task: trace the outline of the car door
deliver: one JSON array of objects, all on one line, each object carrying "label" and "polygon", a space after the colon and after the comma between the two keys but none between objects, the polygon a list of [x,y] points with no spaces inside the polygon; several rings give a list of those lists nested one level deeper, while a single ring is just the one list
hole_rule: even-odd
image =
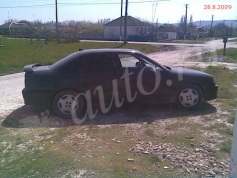
[{"label": "car door", "polygon": [[115,67],[114,60],[114,55],[112,55],[108,53],[97,53],[95,54],[89,54],[81,58],[81,69],[78,75],[80,76],[79,84],[80,86],[78,87],[82,87],[84,91],[89,91],[92,97],[92,99],[101,104],[105,103],[110,102],[112,98],[113,92],[112,82],[118,77],[117,71]]},{"label": "car door", "polygon": [[137,100],[140,96],[140,94],[137,83],[138,79],[139,73],[141,69],[138,64],[140,63],[139,59],[132,55],[133,54],[122,53],[118,55],[120,56],[119,57],[122,69],[122,74],[120,78],[120,92],[123,93],[124,98],[129,102],[133,102]]},{"label": "car door", "polygon": [[[150,62],[143,57],[137,54],[133,55],[134,54],[127,54],[125,55],[120,55],[120,58],[124,74],[123,76],[125,84],[125,90],[126,96],[130,97],[130,101],[134,101],[136,99],[134,98],[139,99],[143,101],[147,101],[162,102],[169,102],[170,87],[169,86],[170,83],[169,78],[169,73],[165,70],[161,68]],[[127,76],[129,76],[129,83],[130,87],[125,81]]]}]

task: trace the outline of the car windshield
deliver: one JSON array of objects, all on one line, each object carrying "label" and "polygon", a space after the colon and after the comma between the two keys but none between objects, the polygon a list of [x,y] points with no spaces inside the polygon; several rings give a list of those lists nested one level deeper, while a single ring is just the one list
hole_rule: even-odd
[{"label": "car windshield", "polygon": [[164,66],[159,63],[153,59],[149,58],[149,57],[142,53],[140,54],[138,54],[136,55],[138,59],[143,60],[141,61],[145,61],[146,64],[153,66],[156,68],[162,69],[160,70],[166,69],[166,66]]}]

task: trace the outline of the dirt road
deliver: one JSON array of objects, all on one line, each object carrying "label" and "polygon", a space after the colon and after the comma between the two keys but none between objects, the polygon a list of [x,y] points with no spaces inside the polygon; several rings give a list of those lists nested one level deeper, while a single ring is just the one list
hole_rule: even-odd
[{"label": "dirt road", "polygon": [[[149,54],[149,56],[160,63],[164,65],[178,65],[183,66],[190,65],[190,60],[188,59],[192,56],[202,54],[208,51],[213,51],[217,49],[223,48],[223,44],[222,40],[216,40],[201,44],[188,44],[166,43],[151,43],[154,45],[162,45],[165,47],[161,48],[165,51]],[[2,119],[16,109],[24,105],[24,104],[21,92],[24,87],[24,73],[18,73],[16,74],[8,75],[0,77],[0,96],[1,100],[0,105],[0,119]],[[226,47],[233,47],[237,48],[237,43],[232,42],[228,42]],[[233,67],[237,67],[236,65],[231,65]],[[201,63],[197,63],[196,65]],[[227,64],[225,65],[229,65],[231,64]]]},{"label": "dirt road", "polygon": [[1,97],[0,104],[0,118],[2,118],[6,116],[11,112],[16,109],[24,105],[22,96],[21,92],[24,87],[24,73],[16,73],[18,74],[14,74],[3,76],[0,77],[0,99]]}]

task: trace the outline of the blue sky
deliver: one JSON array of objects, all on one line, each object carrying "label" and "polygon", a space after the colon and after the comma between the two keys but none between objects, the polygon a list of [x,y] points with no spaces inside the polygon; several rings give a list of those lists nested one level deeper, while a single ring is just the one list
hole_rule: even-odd
[{"label": "blue sky", "polygon": [[[188,17],[193,14],[193,21],[207,20],[211,20],[211,16],[214,15],[214,20],[237,20],[237,0],[128,0],[129,4],[128,9],[128,15],[152,22],[152,19],[156,20],[160,23],[175,23],[179,22],[181,16],[185,14],[185,4],[188,4]],[[78,20],[95,21],[106,18],[114,19],[120,16],[120,6],[121,0],[58,0],[58,17],[59,21],[72,20]],[[34,20],[40,20],[44,22],[49,21],[55,21],[55,0],[0,0],[0,24],[3,24],[5,20],[12,19],[33,21]],[[209,9],[208,6],[213,7],[214,4],[217,9]],[[123,0],[125,4],[126,0]]]}]

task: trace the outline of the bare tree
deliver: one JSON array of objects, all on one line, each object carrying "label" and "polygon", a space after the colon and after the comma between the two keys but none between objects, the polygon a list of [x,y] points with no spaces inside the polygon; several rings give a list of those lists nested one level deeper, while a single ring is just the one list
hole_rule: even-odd
[{"label": "bare tree", "polygon": [[190,15],[189,25],[189,29],[196,27],[193,23],[193,17],[194,16]]},{"label": "bare tree", "polygon": [[233,32],[232,28],[228,26],[224,23],[219,23],[213,27],[213,33],[214,33],[216,37],[222,37],[226,35],[227,36],[232,36],[232,32]]},{"label": "bare tree", "polygon": [[180,19],[179,25],[179,29],[180,27],[184,32],[185,24],[185,17],[182,15]]}]

